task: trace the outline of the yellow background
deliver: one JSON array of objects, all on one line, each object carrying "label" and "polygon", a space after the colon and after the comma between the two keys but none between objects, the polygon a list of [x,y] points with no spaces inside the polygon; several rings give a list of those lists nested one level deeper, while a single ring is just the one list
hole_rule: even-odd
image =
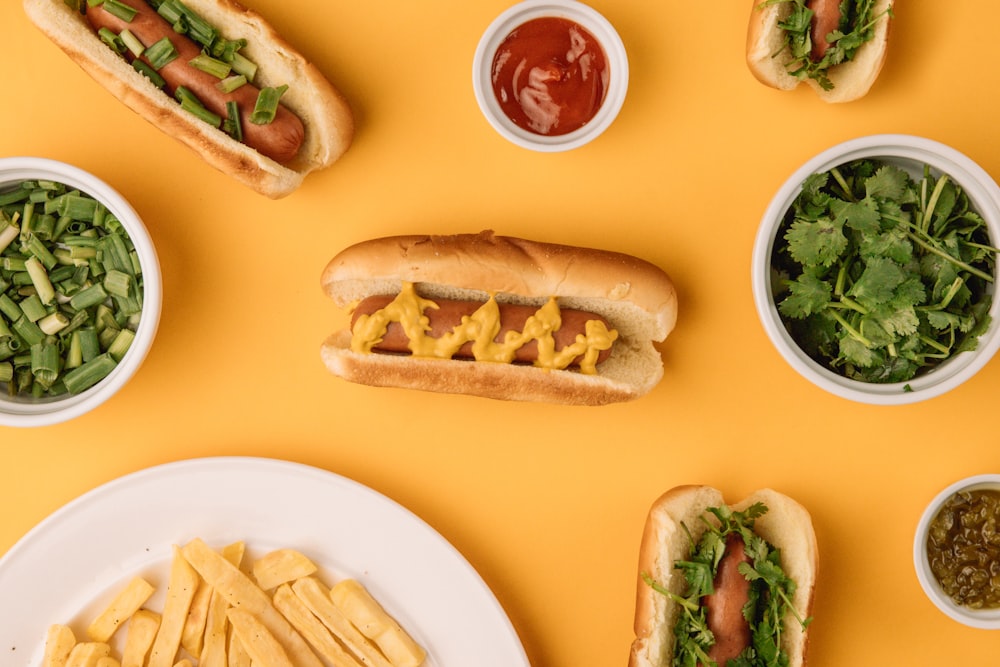
[{"label": "yellow background", "polygon": [[[750,253],[759,218],[775,190],[805,160],[834,143],[868,133],[899,132],[927,136],[963,151],[993,174],[1000,174],[994,69],[998,8],[971,0],[899,3],[888,62],[870,95],[849,105],[827,106],[804,88],[783,94],[753,80],[742,59],[750,3],[591,2],[618,28],[629,55],[632,81],[618,121],[593,144],[564,154],[538,154],[508,144],[482,118],[472,94],[471,61],[482,30],[511,3],[503,0],[358,3],[266,0],[248,2],[319,66],[351,101],[357,118],[356,143],[342,159],[283,200],[268,201],[214,170],[113,99],[40,34],[13,0],[0,3],[0,155],[37,155],[71,162],[107,181],[131,201],[148,225],[163,264],[164,304],[157,342],[138,375],[117,396],[94,412],[62,425],[33,429],[0,428],[0,553],[65,502],[111,479],[155,464],[208,455],[268,455],[318,466],[358,480],[405,505],[443,534],[479,571],[509,615],[534,666],[625,665],[631,642],[637,548],[647,508],[660,493],[679,483],[710,483],[734,500],[764,485],[799,499],[813,514],[822,555],[809,654],[814,667],[887,664],[941,665],[995,659],[998,635],[957,625],[931,606],[919,588],[910,558],[914,526],[926,503],[944,486],[969,473],[996,472],[996,404],[1000,365],[996,360],[965,385],[932,401],[901,407],[868,407],[828,395],[804,381],[778,356],[759,325],[750,294]],[[319,275],[330,256],[353,242],[388,234],[485,230],[622,251],[653,260],[672,275],[680,294],[679,326],[662,347],[666,378],[650,395],[632,403],[599,408],[569,408],[354,386],[328,375],[317,353],[322,340],[346,320],[319,290]],[[14,612],[14,601],[4,600],[0,617]]]}]

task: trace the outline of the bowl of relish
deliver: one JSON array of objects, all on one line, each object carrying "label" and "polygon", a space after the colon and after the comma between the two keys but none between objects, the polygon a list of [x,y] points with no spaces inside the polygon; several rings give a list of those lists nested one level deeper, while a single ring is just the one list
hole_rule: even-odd
[{"label": "bowl of relish", "polygon": [[929,504],[920,518],[914,540],[914,565],[919,582],[928,597],[945,615],[967,626],[985,629],[1000,629],[1000,474],[982,474],[956,481],[941,491]]},{"label": "bowl of relish", "polygon": [[608,20],[594,9],[576,0],[524,0],[506,10],[489,25],[478,44],[473,63],[473,87],[479,107],[490,124],[501,136],[522,147],[542,152],[566,151],[587,144],[603,133],[613,122],[623,105],[628,85],[628,59],[621,38]]}]

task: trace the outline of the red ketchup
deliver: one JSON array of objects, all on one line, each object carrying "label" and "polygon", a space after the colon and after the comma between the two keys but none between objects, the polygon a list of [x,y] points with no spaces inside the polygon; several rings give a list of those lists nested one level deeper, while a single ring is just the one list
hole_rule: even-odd
[{"label": "red ketchup", "polygon": [[593,35],[571,20],[554,17],[544,17],[528,21],[511,32],[499,46],[492,64],[492,83],[496,98],[504,112],[517,126],[540,135],[564,135],[580,128],[594,117],[604,100],[609,78],[609,69],[604,51]]}]

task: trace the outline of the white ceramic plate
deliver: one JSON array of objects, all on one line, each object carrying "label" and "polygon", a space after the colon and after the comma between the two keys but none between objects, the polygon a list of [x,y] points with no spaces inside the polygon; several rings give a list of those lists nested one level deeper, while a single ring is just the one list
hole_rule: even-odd
[{"label": "white ceramic plate", "polygon": [[390,499],[358,483],[326,471],[294,463],[261,458],[221,457],[190,460],[151,468],[112,481],[76,499],[41,522],[0,559],[0,598],[4,611],[0,631],[0,649],[5,667],[33,667],[41,663],[45,632],[51,623],[69,623],[81,639],[88,622],[130,578],[142,573],[157,587],[165,587],[172,546],[199,536],[213,547],[243,539],[251,557],[279,547],[294,547],[312,558],[320,566],[319,576],[330,585],[342,577],[356,577],[428,651],[427,667],[450,665],[528,667],[529,663],[512,624],[487,585],[451,544],[418,517]]}]

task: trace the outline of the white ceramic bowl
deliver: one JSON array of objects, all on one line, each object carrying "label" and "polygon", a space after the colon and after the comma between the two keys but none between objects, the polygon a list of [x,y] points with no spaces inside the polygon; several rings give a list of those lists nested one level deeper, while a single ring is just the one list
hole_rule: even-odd
[{"label": "white ceramic bowl", "polygon": [[1000,474],[982,474],[960,480],[950,485],[939,493],[929,504],[920,518],[914,538],[913,553],[914,565],[917,577],[926,595],[937,608],[949,617],[967,626],[984,629],[1000,629],[1000,608],[975,610],[957,604],[945,594],[930,568],[927,556],[926,548],[929,526],[947,500],[960,491],[988,489],[1000,490]]},{"label": "white ceramic bowl", "polygon": [[827,171],[835,166],[860,158],[875,158],[900,166],[916,177],[922,173],[924,165],[929,165],[935,175],[947,174],[966,192],[972,206],[985,220],[993,245],[1000,243],[1000,189],[990,175],[965,155],[950,147],[929,139],[906,135],[887,134],[861,137],[833,146],[809,160],[790,176],[777,192],[764,213],[756,236],[752,258],[752,287],[757,313],[768,336],[782,357],[803,377],[822,389],[841,397],[863,403],[885,405],[914,403],[940,395],[967,381],[993,357],[1000,345],[1000,299],[994,298],[990,310],[992,325],[979,339],[976,350],[958,354],[937,367],[906,382],[881,384],[862,382],[844,377],[818,363],[801,350],[783,324],[772,295],[770,264],[776,235],[788,209],[800,193],[803,180],[811,174]]},{"label": "white ceramic bowl", "polygon": [[[570,150],[590,142],[600,135],[612,124],[624,103],[628,86],[629,72],[627,55],[621,39],[614,27],[596,10],[576,0],[526,0],[507,9],[489,25],[478,44],[473,61],[473,87],[478,104],[487,120],[499,134],[519,146],[541,152],[556,152]],[[571,20],[586,29],[602,46],[609,66],[610,78],[603,103],[595,116],[581,128],[563,135],[541,135],[519,127],[503,111],[493,91],[491,72],[495,54],[499,46],[514,29],[528,21],[543,17],[556,17]]]},{"label": "white ceramic bowl", "polygon": [[0,425],[20,427],[43,426],[61,422],[80,416],[104,403],[131,379],[146,357],[155,337],[161,312],[162,286],[159,261],[151,239],[143,222],[131,205],[115,190],[106,183],[91,174],[72,165],[49,159],[33,157],[0,158],[0,193],[25,180],[51,180],[79,190],[103,203],[121,223],[135,247],[142,271],[144,288],[143,307],[135,338],[126,354],[108,376],[93,386],[79,393],[46,398],[10,397],[5,390],[0,393]]}]

